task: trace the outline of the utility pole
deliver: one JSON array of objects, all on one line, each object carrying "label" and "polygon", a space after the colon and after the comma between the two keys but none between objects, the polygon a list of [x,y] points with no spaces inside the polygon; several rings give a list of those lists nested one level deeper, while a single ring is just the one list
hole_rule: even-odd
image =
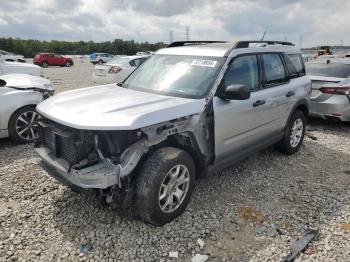
[{"label": "utility pole", "polygon": [[301,33],[299,36],[299,48],[301,49],[302,48],[303,36]]},{"label": "utility pole", "polygon": [[186,26],[186,41],[189,41],[190,39],[190,27],[188,26]]},{"label": "utility pole", "polygon": [[173,43],[173,31],[170,31],[170,44]]}]

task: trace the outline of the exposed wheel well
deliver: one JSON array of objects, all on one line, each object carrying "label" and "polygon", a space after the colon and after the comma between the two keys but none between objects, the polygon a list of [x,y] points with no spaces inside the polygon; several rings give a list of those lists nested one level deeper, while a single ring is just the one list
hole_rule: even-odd
[{"label": "exposed wheel well", "polygon": [[152,146],[146,154],[142,157],[137,166],[135,170],[137,175],[139,169],[153,152],[154,152],[160,148],[165,147],[172,147],[181,149],[189,153],[195,163],[196,169],[196,178],[204,177],[207,172],[207,166],[204,159],[199,150],[190,137],[182,135],[174,135],[170,136],[166,140],[156,145]]},{"label": "exposed wheel well", "polygon": [[307,106],[303,104],[300,105],[295,108],[295,110],[298,110],[304,113],[304,114],[307,119],[309,112],[309,110]]}]

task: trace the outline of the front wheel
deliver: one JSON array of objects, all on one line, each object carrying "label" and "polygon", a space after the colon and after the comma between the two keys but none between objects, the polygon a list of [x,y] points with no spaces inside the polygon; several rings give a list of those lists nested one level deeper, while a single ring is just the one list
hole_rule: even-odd
[{"label": "front wheel", "polygon": [[38,137],[38,124],[39,114],[35,110],[35,106],[24,106],[16,111],[10,118],[9,127],[9,133],[11,138],[16,141],[22,143],[26,143],[31,142]]},{"label": "front wheel", "polygon": [[304,136],[305,132],[306,118],[303,112],[302,112],[298,110],[296,111],[295,111],[288,124],[284,137],[277,145],[277,149],[281,152],[285,154],[292,154],[298,151],[303,141]]},{"label": "front wheel", "polygon": [[71,67],[72,63],[70,61],[66,61],[65,66],[67,67]]},{"label": "front wheel", "polygon": [[195,176],[195,165],[191,156],[186,152],[180,149],[169,147],[165,147],[154,152],[146,161],[141,170],[136,186],[136,206],[138,214],[143,220],[157,226],[161,226],[171,221],[180,215],[189,203],[193,191]]}]

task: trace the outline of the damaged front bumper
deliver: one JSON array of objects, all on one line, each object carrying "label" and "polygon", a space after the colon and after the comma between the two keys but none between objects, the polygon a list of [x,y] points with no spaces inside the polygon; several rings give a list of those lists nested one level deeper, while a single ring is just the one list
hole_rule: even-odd
[{"label": "damaged front bumper", "polygon": [[53,177],[58,181],[63,184],[69,186],[73,185],[82,188],[87,189],[91,188],[98,189],[105,189],[114,185],[119,184],[120,174],[121,169],[119,165],[112,166],[105,162],[99,162],[95,164],[78,170],[73,168],[69,171],[67,167],[68,165],[63,159],[57,158],[51,154],[49,150],[43,147],[38,147],[40,148],[35,148],[36,151],[42,159],[41,166]]}]

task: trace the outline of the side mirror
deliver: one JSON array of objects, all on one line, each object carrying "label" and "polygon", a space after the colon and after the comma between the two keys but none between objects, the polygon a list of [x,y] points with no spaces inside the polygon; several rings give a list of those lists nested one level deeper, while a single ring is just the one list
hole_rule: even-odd
[{"label": "side mirror", "polygon": [[250,90],[247,86],[240,84],[232,84],[228,86],[227,86],[224,91],[222,95],[219,96],[223,99],[234,100],[245,100],[250,98]]}]

